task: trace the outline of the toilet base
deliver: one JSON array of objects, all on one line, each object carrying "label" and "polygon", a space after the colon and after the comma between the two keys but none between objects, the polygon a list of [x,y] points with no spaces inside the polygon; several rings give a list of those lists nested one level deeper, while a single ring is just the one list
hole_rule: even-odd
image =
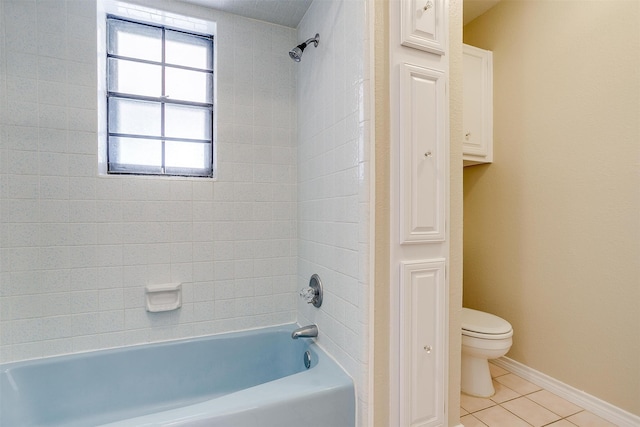
[{"label": "toilet base", "polygon": [[466,394],[477,397],[487,398],[493,396],[495,393],[489,368],[488,359],[469,356],[463,353],[461,359],[461,391]]}]

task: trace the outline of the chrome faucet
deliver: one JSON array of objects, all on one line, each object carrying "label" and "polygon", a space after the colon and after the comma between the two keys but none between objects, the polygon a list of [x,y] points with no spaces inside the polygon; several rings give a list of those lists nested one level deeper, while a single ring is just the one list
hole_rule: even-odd
[{"label": "chrome faucet", "polygon": [[316,325],[312,323],[312,325],[305,326],[297,329],[292,332],[291,336],[293,339],[304,338],[314,338],[318,336],[318,329]]}]

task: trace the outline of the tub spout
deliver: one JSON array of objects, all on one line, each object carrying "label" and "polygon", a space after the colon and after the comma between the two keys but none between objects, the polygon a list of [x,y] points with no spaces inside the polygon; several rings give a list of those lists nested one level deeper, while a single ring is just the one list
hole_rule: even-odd
[{"label": "tub spout", "polygon": [[291,335],[292,339],[305,338],[314,338],[318,336],[318,327],[314,324],[299,328],[293,331]]}]

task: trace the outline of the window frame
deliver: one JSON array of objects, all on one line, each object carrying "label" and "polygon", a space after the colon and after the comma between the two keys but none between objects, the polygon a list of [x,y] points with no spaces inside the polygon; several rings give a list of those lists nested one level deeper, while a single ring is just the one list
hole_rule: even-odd
[{"label": "window frame", "polygon": [[[107,13],[105,21],[106,27],[105,65],[106,81],[105,93],[106,103],[106,173],[112,175],[130,175],[163,176],[169,177],[178,176],[201,178],[215,178],[215,89],[215,48],[214,35],[176,28],[166,25],[149,23]],[[142,26],[160,29],[162,33],[161,44],[162,53],[160,62],[110,53],[109,48],[110,21],[119,21]],[[146,135],[115,132],[111,130],[110,115],[111,117],[110,103],[116,99],[133,100],[158,104],[161,110],[160,125],[160,134],[151,136]],[[114,91],[110,90],[112,81],[109,59],[154,65],[161,67],[161,95],[157,97]],[[167,105],[182,107],[193,107],[208,112],[210,119],[209,139],[200,139],[169,137],[165,135],[165,109]],[[183,34],[203,39],[208,41],[211,54],[209,68],[199,68],[166,62],[166,35],[167,31]],[[201,102],[170,99],[166,92],[166,68],[206,73],[211,76],[211,93],[207,95],[211,102]],[[112,162],[111,156],[112,138],[131,138],[149,141],[158,141],[161,145],[161,167],[152,167],[145,165],[131,165]],[[205,144],[209,146],[210,161],[204,169],[166,166],[166,142],[179,142]]]}]

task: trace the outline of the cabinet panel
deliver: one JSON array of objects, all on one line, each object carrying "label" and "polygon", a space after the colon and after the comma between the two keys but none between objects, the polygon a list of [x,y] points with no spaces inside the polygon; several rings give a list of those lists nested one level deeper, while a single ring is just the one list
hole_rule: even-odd
[{"label": "cabinet panel", "polygon": [[402,45],[441,55],[445,54],[445,19],[444,15],[445,11],[445,5],[443,0],[400,0],[401,13],[401,41]]},{"label": "cabinet panel", "polygon": [[404,407],[401,413],[401,426],[420,427],[440,426],[443,422],[444,370],[444,355],[446,351],[444,344],[444,291],[445,285],[444,276],[445,260],[402,262],[401,269],[400,313],[402,313],[400,351],[401,371],[400,402],[404,402]]},{"label": "cabinet panel", "polygon": [[463,140],[463,158],[465,165],[493,162],[493,117],[492,52],[467,45],[463,45],[463,127],[464,131]]},{"label": "cabinet panel", "polygon": [[438,241],[443,241],[445,237],[444,228],[445,206],[444,196],[445,186],[445,126],[446,120],[445,75],[440,71],[402,63],[400,91],[400,228],[401,243],[420,243]]}]

